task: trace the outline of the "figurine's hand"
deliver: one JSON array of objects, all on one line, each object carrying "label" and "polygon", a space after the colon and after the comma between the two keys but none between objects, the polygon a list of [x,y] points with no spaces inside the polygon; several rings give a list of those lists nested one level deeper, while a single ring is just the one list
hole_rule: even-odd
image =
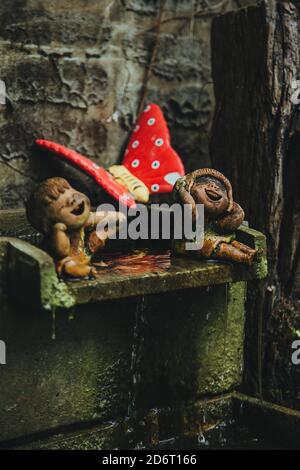
[{"label": "figurine's hand", "polygon": [[91,232],[91,233],[88,240],[88,245],[90,252],[94,254],[95,253],[98,251],[99,251],[105,247],[105,244],[106,240],[101,240],[103,239],[99,238],[95,230]]},{"label": "figurine's hand", "polygon": [[242,223],[244,219],[244,212],[243,210],[237,203],[233,202],[233,208],[231,212],[220,218],[216,221],[215,225],[216,229],[222,233],[227,233],[234,232]]},{"label": "figurine's hand", "polygon": [[93,216],[93,222],[92,226],[96,224],[96,230],[93,230],[89,236],[89,240],[88,243],[91,253],[95,253],[100,250],[103,249],[106,243],[109,238],[116,234],[120,228],[121,225],[126,223],[126,218],[124,214],[120,212],[106,211],[99,211],[96,213],[90,213],[90,219],[91,221]]},{"label": "figurine's hand", "polygon": [[56,223],[53,228],[55,230],[53,231],[60,232],[66,232],[67,230],[67,226],[65,224],[61,223]]}]

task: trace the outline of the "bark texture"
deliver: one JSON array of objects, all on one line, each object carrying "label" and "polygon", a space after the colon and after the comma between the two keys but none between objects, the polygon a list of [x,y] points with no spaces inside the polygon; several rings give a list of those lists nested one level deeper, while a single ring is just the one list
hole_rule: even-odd
[{"label": "bark texture", "polygon": [[291,342],[297,338],[298,322],[295,312],[299,311],[300,273],[300,192],[299,188],[300,166],[299,160],[300,146],[300,122],[299,105],[295,104],[299,87],[295,81],[300,79],[300,24],[298,8],[289,2],[279,3],[269,1],[215,18],[212,27],[212,72],[215,90],[216,103],[211,142],[211,153],[213,166],[223,172],[232,182],[235,200],[245,209],[246,217],[253,228],[264,231],[268,238],[269,277],[264,284],[250,286],[248,298],[247,381],[249,390],[262,394],[267,398],[299,406],[300,376],[297,366],[291,366]]}]

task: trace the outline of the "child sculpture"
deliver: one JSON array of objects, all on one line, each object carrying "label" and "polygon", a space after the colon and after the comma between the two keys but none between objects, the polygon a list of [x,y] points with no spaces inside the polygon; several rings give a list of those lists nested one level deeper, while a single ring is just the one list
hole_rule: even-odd
[{"label": "child sculpture", "polygon": [[63,274],[69,277],[83,277],[95,274],[96,270],[91,264],[91,255],[104,247],[107,240],[112,234],[108,231],[96,232],[96,226],[100,221],[104,227],[106,222],[115,221],[116,225],[122,221],[124,217],[120,212],[91,212],[91,206],[89,198],[76,190],[63,178],[55,177],[42,182],[31,194],[26,204],[27,217],[32,226],[45,236],[46,248],[55,260],[58,274]]},{"label": "child sculpture", "polygon": [[[250,265],[258,254],[257,250],[251,248],[246,245],[235,240],[235,231],[242,223],[244,219],[244,211],[237,203],[233,201],[232,188],[228,179],[221,173],[216,170],[208,168],[204,168],[195,171],[177,180],[173,190],[176,199],[182,203],[191,205],[193,221],[196,219],[196,204],[204,204],[204,221],[205,227],[204,244],[197,254],[201,257],[206,258],[225,259]],[[179,245],[175,243],[175,251]]]}]

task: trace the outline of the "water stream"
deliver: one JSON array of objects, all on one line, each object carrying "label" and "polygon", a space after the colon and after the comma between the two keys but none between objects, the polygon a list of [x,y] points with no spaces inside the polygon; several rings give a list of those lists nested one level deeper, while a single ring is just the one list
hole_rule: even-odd
[{"label": "water stream", "polygon": [[143,346],[145,338],[146,320],[145,314],[146,306],[146,301],[145,296],[137,297],[136,304],[136,308],[134,314],[133,337],[131,353],[130,372],[131,382],[128,394],[128,406],[126,422],[126,433],[129,445],[132,448],[144,448],[143,430],[145,429],[145,423],[143,420],[143,412],[139,405],[139,396],[142,379],[142,373],[141,369],[143,357]]}]

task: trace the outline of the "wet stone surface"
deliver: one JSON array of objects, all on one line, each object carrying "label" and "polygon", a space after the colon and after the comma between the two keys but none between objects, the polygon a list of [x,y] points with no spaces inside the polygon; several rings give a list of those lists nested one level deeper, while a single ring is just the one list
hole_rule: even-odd
[{"label": "wet stone surface", "polygon": [[7,363],[2,372],[2,379],[6,385],[3,390],[0,409],[1,431],[0,440],[6,440],[47,430],[53,430],[62,426],[122,419],[127,416],[137,419],[149,409],[159,407],[168,407],[175,410],[185,401],[228,391],[239,384],[242,378],[244,303],[244,283],[237,283],[234,290],[226,290],[226,286],[217,286],[208,290],[204,288],[182,290],[180,294],[176,292],[148,296],[147,300],[135,297],[79,307],[69,311],[44,312],[11,305],[1,311],[0,324],[2,338],[7,344]]}]

